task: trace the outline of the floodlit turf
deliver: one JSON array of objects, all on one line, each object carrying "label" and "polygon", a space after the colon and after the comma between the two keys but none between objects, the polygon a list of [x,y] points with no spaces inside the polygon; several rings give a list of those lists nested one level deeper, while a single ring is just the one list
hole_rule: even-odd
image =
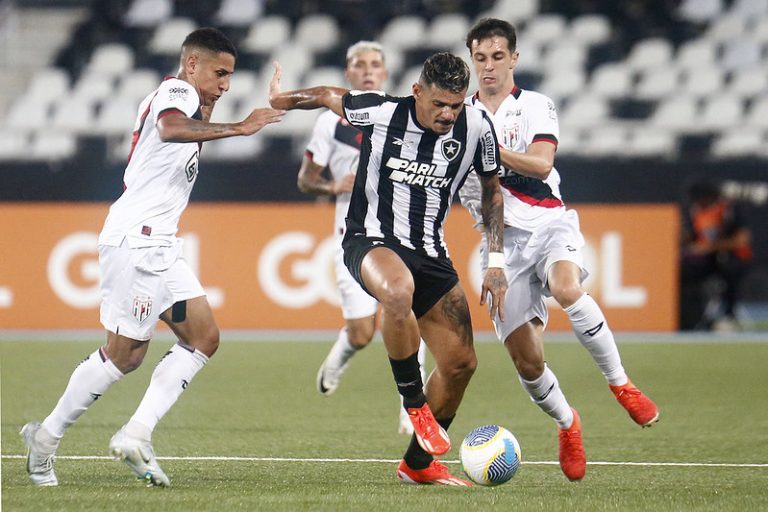
[{"label": "floodlit turf", "polygon": [[[621,343],[620,349],[633,381],[655,399],[662,411],[660,423],[650,429],[639,429],[616,403],[586,352],[576,343],[548,343],[546,355],[572,405],[581,412],[586,450],[590,462],[763,464],[759,467],[734,467],[589,464],[584,482],[568,483],[557,465],[556,428],[524,395],[504,350],[496,343],[477,344],[480,365],[451,430],[454,447],[445,458],[455,462],[462,436],[477,425],[499,423],[511,430],[521,443],[524,463],[513,481],[495,488],[457,488],[409,486],[398,483],[394,468],[408,441],[396,433],[398,400],[381,342],[358,354],[335,395],[324,398],[314,388],[316,370],[331,342],[227,342],[157,428],[153,446],[173,483],[170,489],[143,488],[123,464],[104,459],[57,460],[58,488],[34,488],[27,480],[22,459],[23,447],[17,432],[26,421],[43,418],[54,405],[75,365],[99,344],[56,342],[0,342],[2,421],[2,504],[4,510],[161,510],[165,512],[201,510],[332,510],[481,510],[492,508],[527,511],[634,510],[768,510],[768,343]],[[143,393],[154,365],[170,343],[154,342],[144,367],[114,386],[71,428],[60,447],[59,456],[105,456],[109,438],[131,415]],[[192,457],[331,458],[327,461],[201,460]],[[339,459],[374,459],[386,461],[343,461]],[[448,464],[458,474],[458,464]]]}]

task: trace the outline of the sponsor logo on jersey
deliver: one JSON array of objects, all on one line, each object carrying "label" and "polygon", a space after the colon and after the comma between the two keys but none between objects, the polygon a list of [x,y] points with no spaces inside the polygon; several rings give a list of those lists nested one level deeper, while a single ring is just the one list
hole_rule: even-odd
[{"label": "sponsor logo on jersey", "polygon": [[152,299],[149,297],[136,296],[133,300],[133,306],[132,311],[133,315],[137,320],[141,324],[150,314],[152,310]]},{"label": "sponsor logo on jersey", "polygon": [[483,154],[483,162],[484,166],[489,167],[496,167],[498,164],[496,158],[496,144],[492,132],[487,132],[482,136],[481,142],[483,149],[482,156]]},{"label": "sponsor logo on jersey", "polygon": [[395,182],[418,186],[434,188],[445,188],[450,186],[453,179],[434,175],[437,171],[437,164],[423,163],[416,161],[390,157],[385,166],[395,170],[390,174],[389,179]]},{"label": "sponsor logo on jersey", "polygon": [[192,182],[195,178],[197,174],[198,170],[198,166],[199,152],[196,151],[190,158],[185,166],[185,171],[186,177],[188,182]]},{"label": "sponsor logo on jersey", "polygon": [[367,112],[348,112],[348,119],[352,121],[363,122],[368,122],[370,118],[370,114]]},{"label": "sponsor logo on jersey", "polygon": [[409,141],[395,137],[394,138],[393,144],[398,146],[402,146],[409,149],[412,147],[412,143]]},{"label": "sponsor logo on jersey", "polygon": [[443,157],[450,162],[452,161],[459,155],[461,147],[461,142],[453,138],[449,138],[442,141],[441,148],[441,152]]},{"label": "sponsor logo on jersey", "polygon": [[172,101],[178,99],[186,100],[186,98],[189,93],[189,89],[181,87],[173,87],[169,89],[169,99]]}]

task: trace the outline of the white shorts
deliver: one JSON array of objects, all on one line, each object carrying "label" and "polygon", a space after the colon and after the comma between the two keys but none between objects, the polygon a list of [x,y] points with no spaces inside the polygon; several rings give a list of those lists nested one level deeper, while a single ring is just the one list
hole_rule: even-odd
[{"label": "white shorts", "polygon": [[337,286],[341,297],[341,305],[343,318],[346,320],[365,318],[376,314],[378,306],[378,301],[367,293],[363,289],[352,276],[343,261],[343,252],[339,242],[339,246],[335,254],[335,265]]},{"label": "white shorts", "polygon": [[131,249],[124,240],[120,247],[99,245],[99,259],[101,278],[100,284],[102,299],[100,310],[100,321],[107,330],[137,340],[150,340],[160,315],[175,303],[206,295],[200,282],[182,256],[182,240],[178,240],[176,245],[168,247],[151,247]]},{"label": "white shorts", "polygon": [[[534,233],[512,227],[505,228],[504,233],[505,272],[508,284],[504,306],[505,322],[494,318],[494,325],[498,338],[503,342],[509,334],[525,323],[538,317],[546,327],[548,315],[545,299],[551,295],[547,282],[547,275],[551,266],[558,261],[571,261],[580,267],[582,282],[589,274],[584,267],[582,250],[585,244],[579,225],[578,215],[575,210],[568,210],[560,217],[544,226]],[[482,243],[481,248],[481,259],[484,272],[487,265],[487,243]]]}]

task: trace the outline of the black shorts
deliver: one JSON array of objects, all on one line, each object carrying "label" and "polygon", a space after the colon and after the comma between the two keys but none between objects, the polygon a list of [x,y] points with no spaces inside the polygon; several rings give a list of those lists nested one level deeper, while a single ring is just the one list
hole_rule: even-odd
[{"label": "black shorts", "polygon": [[344,256],[344,263],[354,278],[368,294],[373,296],[365,286],[360,271],[362,262],[366,254],[376,247],[383,246],[395,252],[409,269],[413,277],[415,288],[412,305],[415,316],[419,318],[425,314],[447,293],[460,281],[450,259],[435,258],[405,247],[397,243],[388,241],[378,238],[370,238],[363,235],[347,232],[342,244]]}]

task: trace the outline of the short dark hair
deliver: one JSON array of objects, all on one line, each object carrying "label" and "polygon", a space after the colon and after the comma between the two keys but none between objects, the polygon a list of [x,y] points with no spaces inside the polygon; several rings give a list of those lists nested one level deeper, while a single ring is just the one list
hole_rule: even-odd
[{"label": "short dark hair", "polygon": [[442,52],[431,55],[424,63],[422,71],[418,81],[427,86],[434,85],[443,90],[447,90],[453,92],[463,92],[468,88],[470,76],[470,72],[468,66],[461,58],[446,52]]},{"label": "short dark hair", "polygon": [[467,48],[472,52],[472,42],[476,40],[480,41],[486,39],[496,36],[505,37],[508,42],[508,49],[512,52],[516,51],[516,31],[513,25],[506,21],[495,18],[483,18],[474,25],[467,34],[466,43]]},{"label": "short dark hair", "polygon": [[210,51],[214,53],[218,53],[222,52],[230,54],[236,58],[237,54],[236,48],[230,40],[218,29],[211,27],[203,27],[196,30],[187,35],[182,45],[182,49],[187,49],[192,47]]}]

